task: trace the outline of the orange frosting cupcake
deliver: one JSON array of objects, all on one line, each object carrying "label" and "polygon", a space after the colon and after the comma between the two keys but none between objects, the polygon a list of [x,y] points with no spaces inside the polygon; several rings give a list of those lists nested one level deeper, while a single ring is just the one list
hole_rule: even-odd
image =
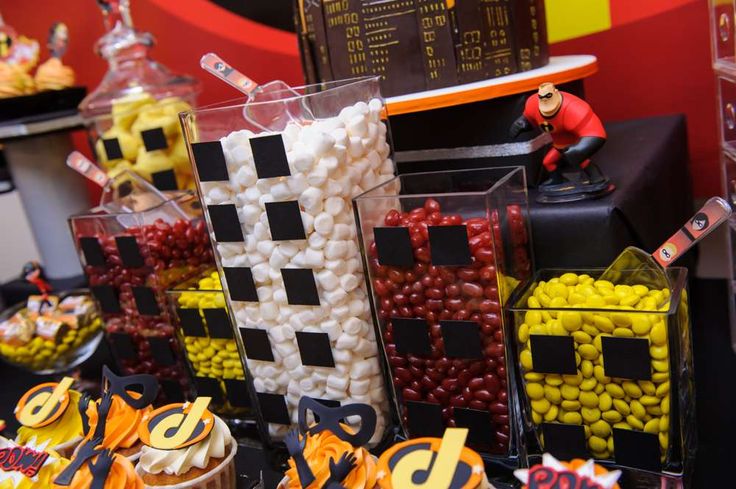
[{"label": "orange frosting cupcake", "polygon": [[[377,468],[375,460],[365,448],[355,448],[349,443],[342,440],[329,431],[325,430],[315,435],[307,435],[306,443],[303,454],[316,480],[307,489],[321,488],[330,476],[330,460],[338,461],[346,453],[352,453],[356,459],[355,466],[342,483],[343,486],[349,489],[371,489],[376,486]],[[293,459],[289,459],[289,468],[286,473],[288,480],[287,489],[302,489]]]},{"label": "orange frosting cupcake", "polygon": [[46,90],[59,90],[73,86],[75,81],[75,74],[71,67],[63,65],[59,58],[52,57],[38,67],[35,76],[35,82],[37,90],[41,91]]},{"label": "orange frosting cupcake", "polygon": [[[126,457],[119,455],[113,455],[113,460],[104,485],[104,489],[143,489],[144,485],[143,481],[136,473],[133,465]],[[76,472],[70,486],[65,486],[53,485],[54,489],[90,489],[93,480],[93,476],[88,463],[86,463]],[[99,463],[99,456],[90,461],[94,464]]]},{"label": "orange frosting cupcake", "polygon": [[13,97],[23,95],[25,92],[25,74],[18,66],[8,63],[0,62],[0,98]]},{"label": "orange frosting cupcake", "polygon": [[[142,445],[138,435],[138,428],[144,416],[152,410],[150,406],[141,410],[137,410],[129,405],[119,396],[113,395],[111,407],[107,417],[104,437],[102,445],[106,448],[115,450],[126,456],[133,455],[139,451]],[[87,411],[90,429],[86,439],[91,439],[98,422],[97,402],[89,404]],[[134,397],[140,395],[134,392],[128,393]]]}]

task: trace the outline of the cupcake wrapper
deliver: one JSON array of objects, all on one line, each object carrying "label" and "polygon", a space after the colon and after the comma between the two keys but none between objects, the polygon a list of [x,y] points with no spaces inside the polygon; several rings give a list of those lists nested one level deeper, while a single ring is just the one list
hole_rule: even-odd
[{"label": "cupcake wrapper", "polygon": [[[235,488],[237,483],[235,469],[234,457],[237,451],[237,442],[231,437],[231,449],[229,454],[223,459],[221,463],[210,472],[189,481],[178,484],[158,486],[152,486],[144,485],[144,489],[230,489]],[[144,470],[137,465],[135,469],[140,476],[144,476]]]}]

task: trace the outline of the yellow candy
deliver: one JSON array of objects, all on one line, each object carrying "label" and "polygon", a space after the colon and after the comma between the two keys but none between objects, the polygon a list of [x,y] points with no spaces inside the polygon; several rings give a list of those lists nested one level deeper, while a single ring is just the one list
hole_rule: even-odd
[{"label": "yellow candy", "polygon": [[653,344],[660,346],[664,346],[667,342],[667,338],[666,329],[664,321],[660,320],[653,325],[650,334],[650,338]]},{"label": "yellow candy", "polygon": [[563,422],[566,424],[572,424],[579,425],[583,423],[583,419],[580,413],[576,412],[566,412],[562,417]]},{"label": "yellow candy", "polygon": [[630,404],[631,414],[637,418],[641,420],[645,419],[647,414],[645,407],[641,403],[636,400],[632,400]]},{"label": "yellow candy", "polygon": [[573,286],[578,284],[579,279],[577,275],[573,273],[566,273],[561,276],[560,275],[559,281],[563,284],[569,286]]},{"label": "yellow candy", "polygon": [[607,448],[607,444],[606,440],[600,437],[596,436],[591,436],[588,441],[590,448],[593,452],[604,452]]},{"label": "yellow candy", "polygon": [[526,384],[526,391],[529,398],[533,400],[538,400],[543,398],[545,393],[544,389],[542,385],[537,383],[530,383],[532,382]]},{"label": "yellow candy", "polygon": [[575,386],[564,384],[561,388],[561,396],[566,400],[577,400],[581,391]]},{"label": "yellow candy", "polygon": [[669,417],[668,415],[664,415],[660,418],[659,423],[659,431],[662,432],[667,432],[669,428]]},{"label": "yellow candy", "polygon": [[563,380],[561,375],[553,374],[549,374],[545,376],[545,382],[549,385],[556,386],[560,386],[563,384]]},{"label": "yellow candy", "polygon": [[666,360],[668,357],[668,348],[666,345],[660,346],[654,345],[650,347],[650,353],[653,358],[659,360]]},{"label": "yellow candy", "polygon": [[581,408],[581,404],[579,401],[575,400],[563,400],[561,403],[562,410],[563,409],[567,411],[576,411],[580,409]]},{"label": "yellow candy", "polygon": [[581,329],[583,323],[581,314],[579,312],[571,311],[562,311],[559,315],[559,319],[564,329],[570,332],[576,332]]},{"label": "yellow candy", "polygon": [[644,394],[651,395],[655,395],[656,391],[656,388],[653,382],[649,381],[639,381],[638,384]]},{"label": "yellow candy", "polygon": [[605,371],[603,367],[599,365],[595,365],[594,368],[594,376],[598,382],[599,382],[603,384],[607,384],[611,381],[610,377],[605,376]]},{"label": "yellow candy", "polygon": [[594,318],[594,324],[597,329],[603,332],[610,333],[614,330],[614,324],[610,319],[599,314],[595,314],[593,320]]},{"label": "yellow candy", "polygon": [[599,403],[599,396],[592,392],[581,392],[579,398],[580,403],[584,406],[590,408],[594,408],[598,407]]},{"label": "yellow candy", "polygon": [[605,390],[615,399],[622,399],[625,397],[625,393],[621,386],[611,383],[605,385]]},{"label": "yellow candy", "polygon": [[666,432],[660,432],[658,436],[659,438],[660,446],[663,450],[667,450],[669,446],[668,439],[668,433]]},{"label": "yellow candy", "polygon": [[602,413],[602,418],[608,422],[611,423],[615,423],[620,422],[623,418],[623,416],[617,411],[613,410],[609,410]]},{"label": "yellow candy", "polygon": [[590,360],[594,360],[599,356],[599,352],[593,345],[587,344],[583,344],[578,347],[578,352],[583,359]]},{"label": "yellow candy", "polygon": [[631,413],[629,404],[623,400],[621,399],[613,399],[613,405],[616,410],[620,413],[625,416],[627,416]]},{"label": "yellow candy", "polygon": [[662,414],[669,414],[670,412],[670,399],[669,397],[665,397],[662,401],[660,409]]},{"label": "yellow candy", "polygon": [[642,392],[639,386],[634,382],[628,381],[624,381],[622,384],[623,389],[628,396],[638,399],[642,396]]},{"label": "yellow candy", "polygon": [[544,396],[550,403],[555,404],[559,404],[561,401],[561,394],[560,389],[554,386],[549,385],[545,385],[543,389],[544,391]]},{"label": "yellow candy", "polygon": [[586,423],[590,424],[600,419],[601,417],[601,412],[597,407],[595,408],[581,407],[581,413],[583,418]]},{"label": "yellow candy", "polygon": [[532,400],[531,403],[532,410],[538,412],[539,414],[543,414],[547,412],[550,408],[550,403],[547,399],[543,398],[538,400]]},{"label": "yellow candy", "polygon": [[539,382],[544,380],[545,376],[545,375],[541,373],[531,372],[526,372],[524,375],[525,380],[529,381],[530,382]]},{"label": "yellow candy", "polygon": [[[592,337],[587,333],[583,331],[575,331],[571,333],[573,338],[575,342],[579,344],[590,344],[592,341]],[[564,323],[563,321],[563,325],[564,327]]]},{"label": "yellow candy", "polygon": [[524,323],[519,326],[518,335],[518,339],[519,343],[525,344],[529,339],[529,326],[525,323]]},{"label": "yellow candy", "polygon": [[630,415],[626,417],[627,424],[633,428],[634,429],[638,430],[642,430],[644,429],[644,425],[641,420],[632,415]]},{"label": "yellow candy", "polygon": [[543,415],[544,420],[548,422],[552,422],[556,420],[558,416],[559,410],[558,406],[552,405],[547,412]]}]

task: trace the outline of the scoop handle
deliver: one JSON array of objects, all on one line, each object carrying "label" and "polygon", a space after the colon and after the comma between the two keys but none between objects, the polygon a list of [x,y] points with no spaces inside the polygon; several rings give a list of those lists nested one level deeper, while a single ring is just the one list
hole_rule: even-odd
[{"label": "scoop handle", "polygon": [[705,204],[694,216],[652,254],[653,258],[664,268],[669,266],[703,238],[728,219],[732,212],[730,205],[723,199],[719,197],[712,197]]},{"label": "scoop handle", "polygon": [[101,187],[103,187],[109,182],[109,177],[98,167],[78,151],[74,151],[68,155],[66,162],[67,166],[68,166],[84,176]]},{"label": "scoop handle", "polygon": [[206,71],[245,94],[248,95],[257,87],[257,83],[242,73],[235,69],[216,54],[212,53],[206,53],[200,60],[200,66]]}]

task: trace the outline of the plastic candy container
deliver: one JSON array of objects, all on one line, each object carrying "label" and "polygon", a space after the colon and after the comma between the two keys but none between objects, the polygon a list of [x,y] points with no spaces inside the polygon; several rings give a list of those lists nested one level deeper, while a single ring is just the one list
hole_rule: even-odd
[{"label": "plastic candy container", "polygon": [[360,196],[355,201],[370,279],[376,323],[379,327],[403,426],[411,437],[441,437],[446,427],[466,427],[470,429],[468,444],[477,450],[502,457],[516,457],[514,420],[502,309],[505,299],[520,280],[529,276],[531,268],[530,241],[526,223],[527,204],[523,169],[490,169],[402,175]]},{"label": "plastic candy container", "polygon": [[216,270],[208,270],[196,278],[187,281],[168,291],[173,319],[186,350],[185,355],[192,373],[194,385],[197,395],[211,397],[210,409],[222,416],[240,418],[247,414],[250,403],[243,365],[241,360],[218,274]]},{"label": "plastic candy container", "polygon": [[190,110],[199,91],[199,84],[194,78],[173,74],[164,66],[150,59],[148,51],[154,44],[153,35],[133,29],[127,0],[112,2],[98,2],[104,14],[107,33],[97,41],[96,52],[108,61],[109,67],[99,86],[81,102],[80,110],[87,123],[92,144],[100,164],[112,177],[127,169],[136,172],[161,190],[174,190],[194,187],[190,165],[178,118],[178,112]]},{"label": "plastic candy container", "polygon": [[511,309],[514,320],[515,356],[521,371],[519,390],[524,408],[526,426],[531,436],[530,454],[548,452],[562,458],[585,457],[614,461],[621,466],[661,473],[680,475],[687,471],[686,460],[692,460],[694,445],[694,410],[691,343],[685,268],[674,268],[666,270],[671,288],[659,289],[628,279],[629,271],[622,272],[624,281],[636,285],[619,285],[596,279],[602,270],[542,270],[520,294]]},{"label": "plastic candy container", "polygon": [[87,213],[70,217],[70,225],[93,296],[97,299],[103,316],[108,339],[123,374],[151,373],[157,376],[167,399],[180,399],[190,390],[190,382],[167,307],[165,291],[174,284],[196,275],[203,267],[212,265],[212,253],[198,201],[193,195],[184,193],[173,196],[162,202],[154,199],[146,201],[147,194],[137,195],[129,212],[111,212],[108,207],[102,206],[93,209]]},{"label": "plastic candy container", "polygon": [[377,78],[366,78],[262,93],[245,105],[199,110],[183,115],[182,122],[195,165],[196,175],[215,247],[219,271],[254,386],[263,428],[275,440],[283,438],[298,415],[297,406],[301,396],[310,396],[331,405],[357,402],[371,405],[379,415],[374,444],[385,434],[389,421],[386,391],[378,354],[350,199],[392,177],[393,171]]}]

